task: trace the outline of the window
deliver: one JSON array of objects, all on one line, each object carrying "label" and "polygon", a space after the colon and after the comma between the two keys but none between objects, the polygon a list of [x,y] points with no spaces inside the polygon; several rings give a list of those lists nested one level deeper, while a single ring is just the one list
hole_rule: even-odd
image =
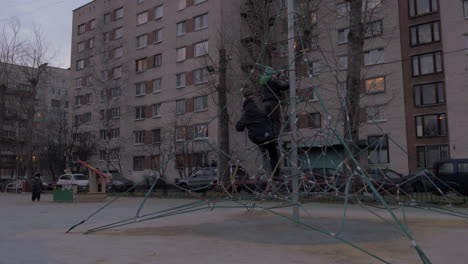
[{"label": "window", "polygon": [[115,20],[123,18],[124,14],[124,8],[122,7],[120,8],[115,10],[114,13]]},{"label": "window", "polygon": [[107,155],[106,150],[100,150],[99,153],[99,160],[101,161],[106,160]]},{"label": "window", "polygon": [[200,30],[208,27],[208,14],[202,14],[204,15],[196,16],[194,19],[194,30]]},{"label": "window", "polygon": [[444,86],[445,85],[441,82],[437,82],[439,83],[434,83],[418,85],[414,86],[415,92],[415,105],[417,106],[434,105],[441,104],[445,103]]},{"label": "window", "polygon": [[85,65],[85,60],[78,60],[76,63],[76,69],[79,70],[83,69]]},{"label": "window", "polygon": [[442,57],[441,52],[432,52],[434,53],[429,53],[420,55],[412,56],[412,64],[413,76],[427,75],[428,74],[439,73],[443,71],[442,68]]},{"label": "window", "polygon": [[194,73],[194,83],[197,84],[204,83],[208,82],[209,78],[209,73],[207,69],[205,68],[200,68],[202,69],[195,70]]},{"label": "window", "polygon": [[92,120],[92,114],[90,113],[86,113],[82,115],[81,118],[81,122],[84,123],[91,122]]},{"label": "window", "polygon": [[374,78],[368,79],[365,81],[366,93],[370,94],[371,93],[376,93],[385,92],[385,77],[376,77]]},{"label": "window", "polygon": [[83,40],[82,42],[79,42],[78,45],[78,52],[81,52],[85,50],[85,45],[86,47],[85,43],[86,44]]},{"label": "window", "polygon": [[202,42],[196,43],[194,47],[194,55],[195,57],[202,56],[208,54],[208,41],[204,41]]},{"label": "window", "polygon": [[183,100],[177,100],[176,103],[176,114],[184,114],[186,110],[186,103],[185,99],[181,99]]},{"label": "window", "polygon": [[204,111],[208,109],[208,97],[206,96],[201,96],[199,97],[195,97],[194,100],[194,110],[195,112]]},{"label": "window", "polygon": [[111,20],[111,15],[110,13],[106,13],[105,15],[104,13],[103,20],[104,24],[109,24]]},{"label": "window", "polygon": [[180,62],[185,60],[186,54],[186,49],[187,51],[186,47],[182,47],[184,48],[178,48],[176,51],[176,62]]},{"label": "window", "polygon": [[95,29],[96,25],[96,20],[94,19],[90,21],[89,24],[90,30],[91,30]]},{"label": "window", "polygon": [[435,114],[431,115],[416,116],[416,137],[428,137],[447,136],[447,129],[446,114]]},{"label": "window", "polygon": [[321,128],[321,114],[319,113],[312,113],[308,115],[308,122],[307,127],[312,128]]},{"label": "window", "polygon": [[137,41],[136,47],[137,49],[142,48],[147,46],[147,42],[148,36],[146,34],[136,37],[136,43]]},{"label": "window", "polygon": [[194,0],[194,5],[196,5],[207,1],[208,0]]},{"label": "window", "polygon": [[142,96],[146,94],[146,82],[140,82],[135,84],[135,92],[136,96]]},{"label": "window", "polygon": [[409,9],[410,17],[418,16],[430,13],[435,12],[439,9],[438,8],[437,0],[409,0]]},{"label": "window", "polygon": [[463,6],[464,18],[468,18],[468,0],[463,0]]},{"label": "window", "polygon": [[112,69],[112,78],[115,79],[120,78],[122,75],[122,67],[120,66],[118,67],[116,67]]},{"label": "window", "polygon": [[154,65],[152,66],[157,67],[158,67],[162,65],[162,54],[156,54],[158,55],[154,55]]},{"label": "window", "polygon": [[111,118],[116,119],[120,118],[120,107],[117,107],[109,109],[111,110]]},{"label": "window", "polygon": [[161,141],[161,129],[156,129],[152,130],[152,143],[160,143]]},{"label": "window", "polygon": [[144,165],[145,157],[143,156],[136,156],[134,157],[133,158],[133,170],[136,171],[143,171],[144,169]]},{"label": "window", "polygon": [[82,34],[86,32],[86,24],[82,24],[78,26],[78,34]]},{"label": "window", "polygon": [[176,24],[176,36],[178,37],[186,34],[186,21],[182,21],[184,22],[180,22]]},{"label": "window", "polygon": [[75,96],[75,106],[80,106],[82,103],[82,96]]},{"label": "window", "polygon": [[371,107],[367,107],[366,110],[367,122],[373,123],[374,122],[382,122],[386,121],[385,113],[383,107],[384,106],[369,106]]},{"label": "window", "polygon": [[151,158],[151,167],[152,169],[156,169],[160,168],[160,155],[152,155]]},{"label": "window", "polygon": [[136,70],[137,72],[146,70],[147,68],[147,62],[146,58],[142,58],[144,59],[140,59],[136,61]]},{"label": "window", "polygon": [[155,30],[153,34],[154,34],[154,43],[158,43],[163,41],[163,32],[162,28],[160,29]]},{"label": "window", "polygon": [[153,104],[152,107],[152,113],[153,117],[160,117],[161,115],[161,103],[156,103],[158,104]]},{"label": "window", "polygon": [[106,43],[110,41],[110,33],[109,32],[105,32],[104,34],[103,32],[103,39],[104,43]]},{"label": "window", "polygon": [[303,98],[308,101],[318,101],[319,99],[316,90],[318,88],[316,88],[312,86],[308,86],[303,89],[302,98]]},{"label": "window", "polygon": [[146,11],[144,12],[143,12],[137,15],[137,25],[140,25],[145,23],[148,22],[148,12]]},{"label": "window", "polygon": [[99,135],[100,133],[100,138],[101,140],[105,140],[107,138],[106,134],[107,136],[107,131],[105,130],[100,130]]},{"label": "window", "polygon": [[382,1],[383,0],[364,0],[363,3],[364,6],[363,10],[373,9],[380,5]]},{"label": "window", "polygon": [[163,79],[160,78],[156,79],[152,81],[153,93],[156,93],[161,91],[162,80]]},{"label": "window", "polygon": [[115,48],[113,51],[113,59],[116,59],[122,57],[123,53],[123,47],[117,47],[119,48]]},{"label": "window", "polygon": [[365,37],[368,38],[374,37],[382,35],[383,31],[382,25],[382,21],[380,19],[379,21],[369,22],[371,23],[367,24],[367,27],[365,31]]},{"label": "window", "polygon": [[114,31],[114,39],[118,39],[122,38],[123,34],[123,27],[118,27],[120,28],[116,28]]},{"label": "window", "polygon": [[438,174],[441,176],[453,175],[455,171],[455,168],[454,163],[444,163],[442,164],[441,164],[438,170]]},{"label": "window", "polygon": [[114,128],[110,130],[110,138],[113,139],[118,139],[120,136],[120,128]]},{"label": "window", "polygon": [[176,88],[180,88],[185,87],[186,83],[186,73],[179,73],[177,74],[176,75]]},{"label": "window", "polygon": [[208,125],[206,124],[197,124],[195,125],[194,126],[194,139],[204,139],[208,138]]},{"label": "window", "polygon": [[139,107],[135,107],[135,119],[138,120],[145,119],[145,106],[137,106]]},{"label": "window", "polygon": [[92,38],[88,40],[88,45],[89,49],[93,49],[94,47],[94,38]]},{"label": "window", "polygon": [[310,67],[310,68],[312,75],[316,75],[323,71],[324,71],[325,67],[323,66],[321,62],[317,61],[313,61],[315,62],[311,62]]},{"label": "window", "polygon": [[100,120],[104,120],[106,116],[106,111],[104,110],[100,110]]},{"label": "window", "polygon": [[339,17],[347,16],[349,14],[350,10],[350,3],[348,2],[344,2],[336,5],[336,11]]},{"label": "window", "polygon": [[418,25],[410,27],[411,37],[411,45],[414,46],[440,41],[440,30],[439,23],[437,20],[436,22],[432,22]]},{"label": "window", "polygon": [[461,174],[467,175],[468,173],[468,163],[464,162],[462,163],[458,163],[458,172]]},{"label": "window", "polygon": [[369,164],[376,164],[389,163],[389,155],[388,136],[384,135],[380,135],[382,136],[369,136],[368,139],[368,160]]},{"label": "window", "polygon": [[175,131],[176,133],[176,141],[184,141],[186,138],[186,128],[184,127],[176,127]]},{"label": "window", "polygon": [[338,44],[344,44],[348,42],[349,28],[344,28],[346,29],[339,29],[338,31],[337,40]]},{"label": "window", "polygon": [[121,93],[121,91],[120,87],[113,87],[115,88],[111,88],[111,97],[114,98],[120,97]]},{"label": "window", "polygon": [[110,152],[110,160],[119,160],[120,158],[120,150],[117,148],[113,149],[111,149]]},{"label": "window", "polygon": [[78,78],[76,81],[77,86],[76,87],[76,88],[80,88],[84,86],[84,82],[85,78]]},{"label": "window", "polygon": [[155,19],[159,19],[163,17],[163,5],[160,5],[156,7],[154,13],[155,11]]},{"label": "window", "polygon": [[364,65],[366,66],[371,65],[380,64],[384,62],[384,49],[382,48],[377,48],[379,49],[375,49],[369,50],[364,52]]},{"label": "window", "polygon": [[182,10],[186,8],[186,0],[176,0],[178,1],[177,4],[177,10]]},{"label": "window", "polygon": [[434,164],[436,161],[449,159],[449,146],[447,145],[429,145],[425,146],[418,146],[417,149],[417,155],[418,167],[421,168],[432,168]]},{"label": "window", "polygon": [[346,56],[339,56],[337,60],[337,65],[338,63],[337,68],[339,70],[346,70],[348,66],[348,57]]}]

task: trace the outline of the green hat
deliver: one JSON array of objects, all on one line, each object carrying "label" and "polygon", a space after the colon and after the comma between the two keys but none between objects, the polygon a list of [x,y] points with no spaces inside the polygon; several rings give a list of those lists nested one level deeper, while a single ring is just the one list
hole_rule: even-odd
[{"label": "green hat", "polygon": [[272,67],[266,66],[264,72],[265,75],[271,76],[276,74],[277,73]]}]

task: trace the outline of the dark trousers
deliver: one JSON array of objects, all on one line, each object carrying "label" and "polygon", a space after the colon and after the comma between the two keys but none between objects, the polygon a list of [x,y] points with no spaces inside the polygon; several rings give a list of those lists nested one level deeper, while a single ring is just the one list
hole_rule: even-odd
[{"label": "dark trousers", "polygon": [[268,100],[263,102],[264,106],[265,113],[266,113],[269,120],[272,126],[272,131],[274,136],[277,137],[279,136],[281,128],[281,112],[280,108],[279,101],[275,100]]},{"label": "dark trousers", "polygon": [[32,194],[32,201],[40,201],[40,197],[41,193],[38,191],[33,191]]},{"label": "dark trousers", "polygon": [[268,150],[268,154],[270,159],[270,163],[271,169],[273,173],[273,181],[278,181],[279,179],[279,173],[280,167],[278,163],[279,161],[279,157],[278,153],[277,144],[275,140],[272,141],[267,143],[260,146],[260,149],[264,158],[266,159],[266,153]]}]

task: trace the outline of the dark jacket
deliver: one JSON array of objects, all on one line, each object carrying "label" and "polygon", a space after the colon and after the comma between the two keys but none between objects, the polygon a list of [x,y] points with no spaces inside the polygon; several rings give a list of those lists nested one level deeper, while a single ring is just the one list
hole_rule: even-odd
[{"label": "dark jacket", "polygon": [[31,184],[32,190],[32,192],[39,193],[42,191],[42,181],[39,179],[34,179]]},{"label": "dark jacket", "polygon": [[258,145],[273,139],[271,128],[269,121],[265,112],[259,109],[253,100],[247,99],[243,105],[243,110],[244,112],[241,118],[236,125],[236,129],[240,132],[247,128],[248,132],[248,136],[250,140],[254,143]]},{"label": "dark jacket", "polygon": [[289,84],[288,80],[285,80],[286,76],[281,76],[274,78],[276,77],[271,78],[262,85],[262,97],[263,101],[274,100],[274,101],[278,101],[282,99],[282,95],[281,91],[285,91],[285,90],[289,89]]}]

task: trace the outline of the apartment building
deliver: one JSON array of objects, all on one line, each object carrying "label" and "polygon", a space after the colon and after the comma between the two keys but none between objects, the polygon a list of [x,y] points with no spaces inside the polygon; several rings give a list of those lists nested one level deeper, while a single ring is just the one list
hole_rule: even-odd
[{"label": "apartment building", "polygon": [[172,178],[178,177],[186,168],[206,165],[211,160],[217,160],[217,155],[212,146],[217,143],[217,109],[215,87],[219,75],[215,70],[210,73],[207,69],[215,69],[218,62],[218,49],[221,38],[232,39],[238,34],[240,25],[240,4],[236,1],[206,0],[188,0],[172,1],[154,0],[122,1],[96,0],[74,10],[71,65],[71,95],[72,122],[76,133],[86,139],[95,138],[85,151],[77,151],[77,158],[88,161],[100,169],[118,169],[124,173],[167,166],[167,174]]},{"label": "apartment building", "polygon": [[[66,129],[67,122],[69,75],[69,71],[65,69],[47,66],[41,75],[34,93],[27,76],[35,76],[36,69],[10,64],[1,64],[2,80],[4,85],[1,98],[2,102],[0,109],[2,116],[0,124],[0,179],[8,179],[32,176],[28,170],[31,169],[35,172],[39,172],[46,176],[50,175],[50,168],[54,167],[47,164],[48,147],[52,146],[56,142],[58,130],[56,126],[61,126],[62,132]],[[32,168],[27,168],[30,164],[27,159],[32,158]],[[29,116],[31,110],[34,110],[32,121]]]},{"label": "apartment building", "polygon": [[[167,174],[172,178],[180,176],[184,168],[202,166],[217,158],[217,103],[215,87],[219,78],[217,70],[208,71],[211,65],[216,69],[220,39],[235,44],[242,39],[246,27],[241,18],[243,14],[242,1],[200,0],[163,1],[159,0],[114,1],[96,0],[75,10],[73,16],[71,87],[72,120],[78,134],[97,139],[91,147],[77,157],[90,162],[98,168],[117,168],[124,171],[167,166]],[[421,168],[430,168],[434,160],[447,158],[468,157],[464,132],[468,130],[463,114],[467,107],[461,94],[466,85],[467,0],[458,0],[451,4],[438,0],[367,0],[363,7],[366,19],[365,40],[362,71],[361,122],[359,145],[363,148],[361,163],[367,168],[391,168],[402,173],[414,172]],[[300,101],[297,119],[301,167],[311,163],[317,167],[339,166],[343,159],[345,150],[332,131],[343,131],[341,100],[346,90],[347,49],[349,28],[349,1],[304,1],[308,7],[298,6],[299,16],[312,26],[295,45],[300,54],[297,64],[297,90]],[[270,19],[276,46],[272,55],[272,63],[275,68],[286,68],[288,64],[285,48],[287,44],[286,1],[271,1],[272,9],[280,15]],[[245,166],[259,167],[258,154],[243,134],[234,132],[231,126],[231,155]],[[233,57],[229,70],[232,74],[228,79],[232,93],[229,109],[232,124],[240,116],[241,101],[236,92],[237,85],[247,75],[240,72],[242,58]],[[282,147],[288,150],[290,138],[286,128]],[[288,166],[287,157],[283,165]]]}]

